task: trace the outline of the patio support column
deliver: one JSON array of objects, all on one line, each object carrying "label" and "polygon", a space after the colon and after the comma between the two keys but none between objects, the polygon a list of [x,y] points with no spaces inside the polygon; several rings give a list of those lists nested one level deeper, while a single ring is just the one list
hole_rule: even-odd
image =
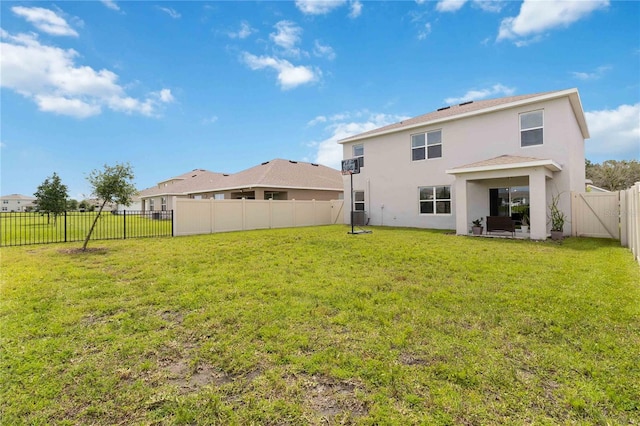
[{"label": "patio support column", "polygon": [[530,227],[530,238],[536,240],[543,240],[547,238],[546,213],[546,175],[542,168],[535,168],[529,175],[530,197],[530,211],[529,215]]},{"label": "patio support column", "polygon": [[455,182],[455,204],[456,226],[456,235],[467,235],[469,228],[467,202],[467,180],[463,177],[457,175]]}]

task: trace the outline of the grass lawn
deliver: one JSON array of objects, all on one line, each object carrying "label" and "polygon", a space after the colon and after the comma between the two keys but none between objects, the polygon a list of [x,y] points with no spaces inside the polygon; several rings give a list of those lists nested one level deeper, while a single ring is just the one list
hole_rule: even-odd
[{"label": "grass lawn", "polygon": [[192,237],[92,242],[93,252],[73,252],[80,244],[0,248],[2,279],[0,299],[0,421],[4,424],[473,424],[640,424],[640,270],[629,252],[611,240],[568,239],[560,243],[520,241],[459,237],[429,230],[377,228],[369,235],[348,235],[346,226],[240,232]]}]

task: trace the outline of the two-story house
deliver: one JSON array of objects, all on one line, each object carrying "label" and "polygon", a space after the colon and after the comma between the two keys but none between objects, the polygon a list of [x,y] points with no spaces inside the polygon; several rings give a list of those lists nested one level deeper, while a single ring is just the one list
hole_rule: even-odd
[{"label": "two-story house", "polygon": [[10,194],[12,195],[0,196],[0,202],[1,206],[0,208],[2,212],[23,212],[35,208],[35,204],[36,198],[19,194]]},{"label": "two-story house", "polygon": [[[545,239],[548,234],[548,207],[552,197],[559,195],[561,210],[571,218],[570,191],[585,192],[585,171],[584,140],[590,137],[577,88],[565,90],[461,103],[441,108],[436,111],[356,135],[339,141],[343,146],[343,159],[358,158],[360,173],[353,176],[353,193],[350,198],[354,211],[365,211],[370,225],[455,229],[457,234],[465,235],[469,233],[472,220],[489,216],[508,216],[518,221],[527,214],[531,239]],[[350,179],[344,177],[345,200],[349,199]],[[572,226],[569,222],[563,230],[566,235],[570,234]],[[346,208],[345,221],[349,220]]]}]

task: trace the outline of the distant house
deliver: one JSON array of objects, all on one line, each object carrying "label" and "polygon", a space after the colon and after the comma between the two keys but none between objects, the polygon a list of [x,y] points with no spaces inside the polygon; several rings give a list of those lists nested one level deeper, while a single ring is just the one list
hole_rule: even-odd
[{"label": "distant house", "polygon": [[12,195],[0,196],[0,206],[2,212],[23,212],[35,208],[36,204],[35,205],[36,198],[19,194],[10,194]]},{"label": "distant house", "polygon": [[586,188],[586,192],[603,193],[607,193],[612,192],[604,188],[599,187],[594,185],[588,179],[587,181]]},{"label": "distant house", "polygon": [[[529,218],[530,238],[545,239],[549,229],[547,217],[549,203],[554,195],[560,194],[560,209],[571,218],[570,191],[585,192],[585,170],[584,141],[590,136],[577,89],[556,91],[469,102],[444,107],[430,113],[363,133],[341,140],[344,159],[358,158],[361,173],[353,175],[352,209],[366,214],[370,224],[445,229],[455,229],[457,234],[469,234],[472,220],[489,216],[509,217],[517,223],[526,212]],[[345,178],[345,194],[350,192],[350,180]],[[565,236],[571,233],[571,226],[569,222],[564,229]]]},{"label": "distant house", "polygon": [[131,202],[128,206],[118,204],[116,208],[118,212],[129,211],[138,211],[142,210],[142,201],[139,195],[135,195],[137,196],[132,197]]},{"label": "distant house", "polygon": [[224,199],[293,200],[326,200],[341,199],[343,195],[343,180],[340,171],[319,164],[279,159],[274,159],[234,174],[220,173],[199,169],[159,182],[156,186],[140,191],[139,195],[142,203],[142,211],[161,211],[173,209],[172,196],[196,199]]}]

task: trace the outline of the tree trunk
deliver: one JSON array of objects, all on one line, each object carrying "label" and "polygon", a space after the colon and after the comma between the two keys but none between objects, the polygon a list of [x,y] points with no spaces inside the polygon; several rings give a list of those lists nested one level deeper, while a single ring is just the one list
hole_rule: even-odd
[{"label": "tree trunk", "polygon": [[86,237],[83,245],[82,250],[85,251],[91,235],[93,231],[103,209],[106,204],[106,199],[101,206],[98,212]]}]

